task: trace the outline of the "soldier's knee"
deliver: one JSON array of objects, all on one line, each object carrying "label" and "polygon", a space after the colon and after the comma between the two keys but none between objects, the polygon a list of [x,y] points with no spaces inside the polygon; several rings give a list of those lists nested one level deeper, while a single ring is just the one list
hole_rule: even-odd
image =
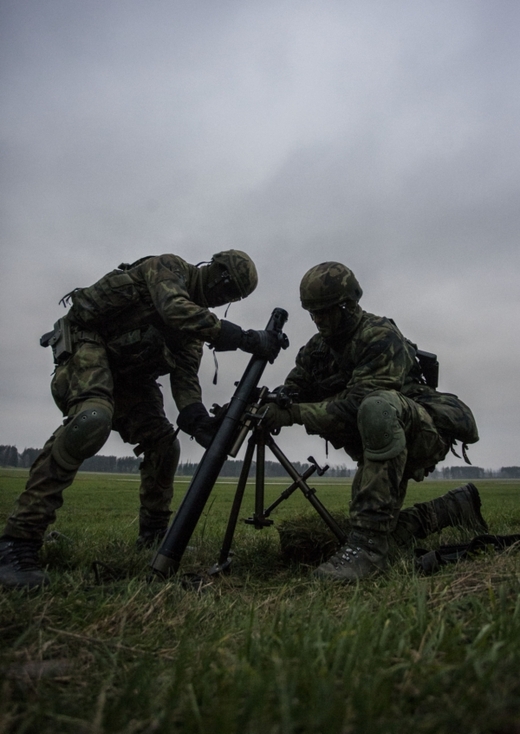
[{"label": "soldier's knee", "polygon": [[52,448],[52,456],[59,465],[66,469],[77,469],[84,460],[96,454],[102,447],[108,438],[111,430],[113,409],[109,404],[102,401],[89,400],[82,405],[82,409],[58,430]]},{"label": "soldier's knee", "polygon": [[400,406],[398,397],[390,392],[382,391],[374,395],[369,395],[362,401],[358,413],[357,421],[363,445],[364,456],[369,460],[382,461],[394,458],[406,448],[406,436],[399,419]]}]

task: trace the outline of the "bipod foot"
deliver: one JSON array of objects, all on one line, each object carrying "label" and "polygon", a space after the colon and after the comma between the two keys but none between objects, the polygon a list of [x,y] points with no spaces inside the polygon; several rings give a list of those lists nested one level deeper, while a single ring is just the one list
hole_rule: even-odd
[{"label": "bipod foot", "polygon": [[220,561],[214,564],[208,571],[208,576],[214,576],[218,575],[222,573],[228,573],[230,570],[232,559],[233,552],[232,551],[224,562]]},{"label": "bipod foot", "polygon": [[264,516],[260,516],[255,514],[251,517],[243,519],[245,523],[249,525],[253,525],[257,529],[261,529],[265,527],[269,527],[273,525],[274,521]]}]

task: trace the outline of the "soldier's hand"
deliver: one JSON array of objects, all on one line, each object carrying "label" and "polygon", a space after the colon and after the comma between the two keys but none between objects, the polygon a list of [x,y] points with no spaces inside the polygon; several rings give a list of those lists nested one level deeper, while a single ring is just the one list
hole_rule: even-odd
[{"label": "soldier's hand", "polygon": [[295,411],[294,409],[298,406],[291,406],[288,408],[283,408],[274,403],[270,403],[267,407],[262,417],[261,425],[268,429],[271,432],[277,431],[284,427],[293,425],[296,418]]},{"label": "soldier's hand", "polygon": [[203,446],[204,448],[208,448],[212,441],[221,423],[216,417],[208,417],[205,421],[201,422],[194,432],[193,436],[199,445]]},{"label": "soldier's hand", "polygon": [[187,406],[180,411],[177,420],[177,424],[180,429],[193,437],[202,447],[207,448],[210,444],[221,423],[221,417],[211,417],[202,403],[194,403]]},{"label": "soldier's hand", "polygon": [[280,349],[286,349],[289,345],[286,335],[282,333],[269,330],[250,330],[252,329],[243,332],[239,348],[244,351],[266,359],[272,364],[279,353]]}]

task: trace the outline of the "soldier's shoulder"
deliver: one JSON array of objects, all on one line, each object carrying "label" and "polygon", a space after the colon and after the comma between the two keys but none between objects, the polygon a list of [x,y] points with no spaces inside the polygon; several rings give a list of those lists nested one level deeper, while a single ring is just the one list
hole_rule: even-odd
[{"label": "soldier's shoulder", "polygon": [[188,263],[184,259],[178,255],[171,253],[165,253],[158,255],[151,258],[156,264],[173,269],[188,269],[189,267]]},{"label": "soldier's shoulder", "polygon": [[392,318],[377,315],[364,311],[360,326],[362,331],[385,333],[389,332],[393,334],[397,334],[404,338],[396,324]]},{"label": "soldier's shoulder", "polygon": [[143,261],[139,268],[142,273],[146,276],[154,278],[158,278],[171,277],[172,274],[186,278],[189,273],[191,266],[180,256],[170,253],[165,253],[158,255],[149,257]]},{"label": "soldier's shoulder", "polygon": [[391,318],[384,316],[377,315],[371,312],[363,311],[361,323],[364,325],[369,325],[373,324],[383,326],[390,328],[395,328],[395,322]]}]

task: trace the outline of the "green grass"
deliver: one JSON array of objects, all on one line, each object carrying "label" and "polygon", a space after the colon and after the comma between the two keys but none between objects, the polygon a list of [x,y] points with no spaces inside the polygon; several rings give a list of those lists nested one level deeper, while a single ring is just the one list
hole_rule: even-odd
[{"label": "green grass", "polygon": [[[403,555],[386,575],[350,588],[314,580],[310,566],[282,562],[276,527],[258,531],[242,523],[236,529],[232,573],[212,580],[200,592],[180,584],[183,572],[206,570],[216,561],[237,481],[218,481],[186,553],[178,577],[169,582],[148,579],[151,554],[136,551],[138,484],[134,476],[80,474],[69,491],[55,527],[62,535],[45,545],[43,556],[53,583],[40,593],[0,592],[1,655],[0,660],[0,734],[15,732],[94,734],[172,732],[231,734],[347,734],[355,732],[518,734],[520,727],[520,556],[508,551],[447,567],[431,578],[416,575],[411,558]],[[477,482],[492,533],[520,533],[520,482],[493,480]],[[345,510],[349,489],[342,481],[323,478],[311,480],[327,508],[334,512]],[[26,472],[0,469],[0,509],[5,517],[24,484]],[[441,494],[454,484],[437,481],[411,485],[407,505]],[[298,492],[272,514],[276,521],[314,512]],[[466,536],[453,530],[428,539],[431,546]],[[98,584],[91,567],[95,560],[108,564]],[[253,488],[247,490],[242,517],[253,511]],[[267,503],[285,487],[267,486]],[[188,482],[178,481],[175,500],[179,503]]]}]

